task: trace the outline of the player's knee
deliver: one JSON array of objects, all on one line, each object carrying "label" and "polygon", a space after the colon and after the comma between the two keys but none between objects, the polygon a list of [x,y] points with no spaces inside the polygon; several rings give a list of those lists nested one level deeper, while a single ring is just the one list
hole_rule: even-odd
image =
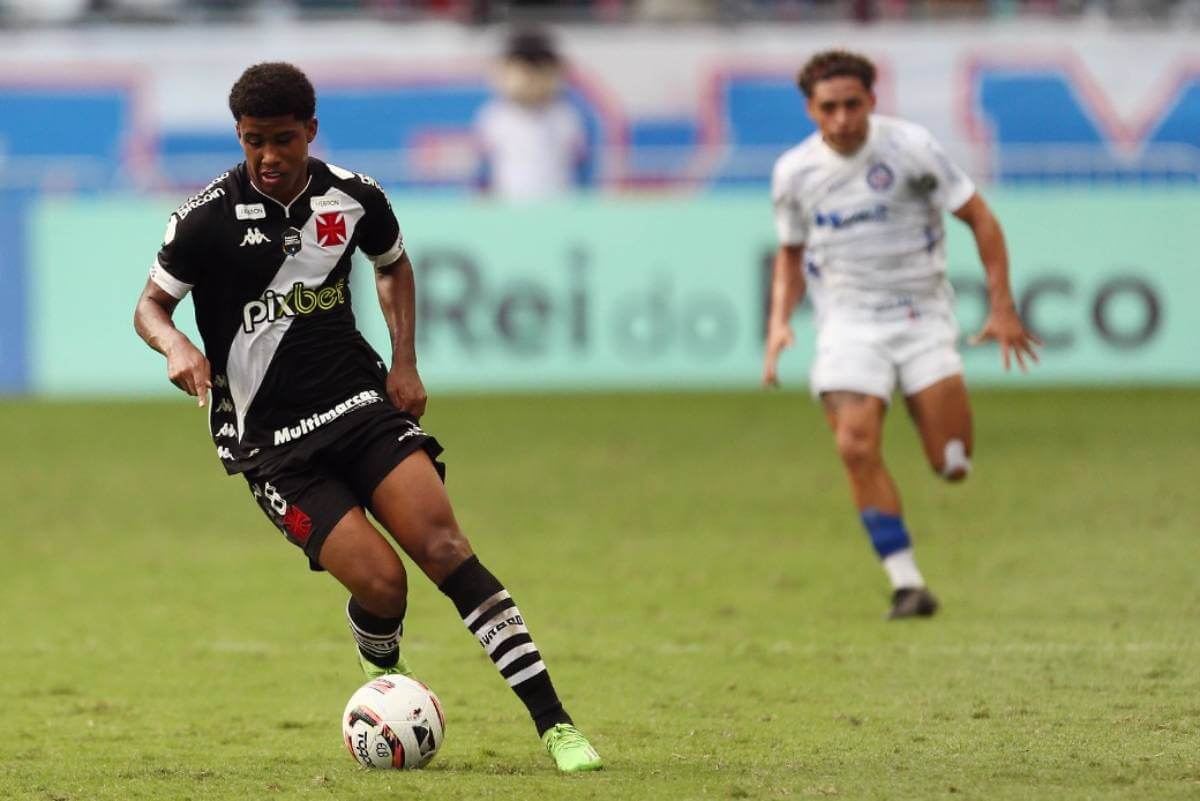
[{"label": "player's knee", "polygon": [[959,439],[950,439],[946,445],[941,460],[934,463],[933,467],[942,478],[951,483],[957,483],[963,481],[969,476],[971,469],[970,454],[964,442]]},{"label": "player's knee", "polygon": [[378,569],[368,581],[365,587],[355,590],[355,596],[361,605],[374,615],[384,618],[404,618],[407,606],[407,579],[402,565],[397,561],[396,566]]},{"label": "player's knee", "polygon": [[868,429],[854,426],[845,426],[838,429],[836,437],[837,448],[840,456],[847,467],[852,470],[872,464],[879,460],[878,445],[877,440]]},{"label": "player's knee", "polygon": [[449,575],[469,557],[472,552],[469,543],[457,526],[452,524],[433,524],[428,530],[421,547],[421,567],[427,574],[436,578]]}]

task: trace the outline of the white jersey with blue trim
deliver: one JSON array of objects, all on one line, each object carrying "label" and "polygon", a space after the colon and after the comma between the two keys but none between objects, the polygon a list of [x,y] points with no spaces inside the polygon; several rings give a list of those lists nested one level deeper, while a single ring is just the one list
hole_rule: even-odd
[{"label": "white jersey with blue trim", "polygon": [[891,117],[871,115],[867,140],[854,155],[842,156],[826,144],[818,131],[784,154],[775,164],[772,183],[775,224],[780,245],[804,245],[806,276],[817,308],[831,303],[886,307],[895,297],[908,294],[921,296],[950,295],[945,275],[943,212],[959,210],[976,192],[971,179],[947,157],[932,135],[923,127]]}]

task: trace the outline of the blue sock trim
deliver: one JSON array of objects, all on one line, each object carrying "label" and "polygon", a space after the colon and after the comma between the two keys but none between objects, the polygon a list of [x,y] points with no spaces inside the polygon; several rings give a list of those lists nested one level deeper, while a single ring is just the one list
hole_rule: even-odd
[{"label": "blue sock trim", "polygon": [[873,546],[880,559],[884,559],[888,556],[911,546],[911,540],[901,517],[882,513],[872,506],[860,512],[861,521],[869,536]]}]

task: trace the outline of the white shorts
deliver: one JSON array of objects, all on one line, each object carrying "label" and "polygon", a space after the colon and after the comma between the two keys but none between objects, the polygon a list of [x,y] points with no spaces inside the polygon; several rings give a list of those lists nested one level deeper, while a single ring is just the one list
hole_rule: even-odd
[{"label": "white shorts", "polygon": [[913,316],[882,321],[865,319],[860,315],[831,313],[822,320],[817,340],[817,353],[810,373],[810,389],[815,398],[826,392],[849,391],[879,397],[887,403],[898,386],[903,396],[911,396],[945,378],[963,373],[963,361],[957,350],[958,327],[950,304],[923,307],[920,313]]}]

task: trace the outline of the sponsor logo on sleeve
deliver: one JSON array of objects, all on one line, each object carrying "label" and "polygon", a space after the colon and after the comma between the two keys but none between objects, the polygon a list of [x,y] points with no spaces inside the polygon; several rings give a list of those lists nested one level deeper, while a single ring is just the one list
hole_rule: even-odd
[{"label": "sponsor logo on sleeve", "polygon": [[248,220],[248,221],[265,219],[266,215],[265,205],[261,203],[256,203],[252,204],[235,204],[235,216],[237,220]]},{"label": "sponsor logo on sleeve", "polygon": [[221,197],[226,194],[225,190],[217,185],[227,177],[229,173],[227,172],[219,176],[207,185],[201,192],[194,195],[187,200],[177,209],[175,213],[179,221],[183,220],[194,210],[217,198]]}]

